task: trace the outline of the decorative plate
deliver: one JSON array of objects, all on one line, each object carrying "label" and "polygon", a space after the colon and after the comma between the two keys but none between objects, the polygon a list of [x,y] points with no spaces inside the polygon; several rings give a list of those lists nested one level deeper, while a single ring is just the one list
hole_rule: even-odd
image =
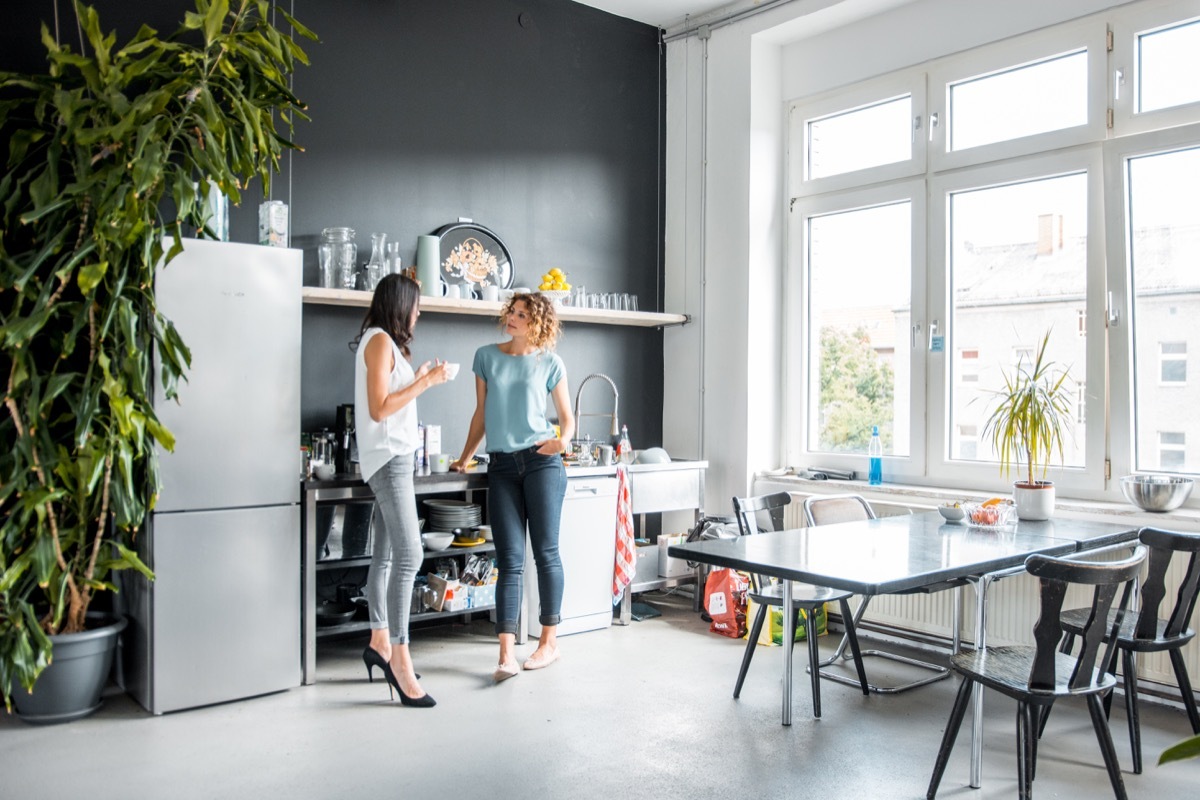
[{"label": "decorative plate", "polygon": [[514,281],[514,268],[509,250],[495,233],[483,226],[472,223],[454,223],[440,227],[435,233],[440,239],[440,275],[447,284],[479,286],[489,284],[505,289],[511,288]]}]

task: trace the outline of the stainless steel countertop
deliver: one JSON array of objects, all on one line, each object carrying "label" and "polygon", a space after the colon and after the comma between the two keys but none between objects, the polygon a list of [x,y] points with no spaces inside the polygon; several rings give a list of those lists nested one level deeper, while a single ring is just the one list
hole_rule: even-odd
[{"label": "stainless steel countertop", "polygon": [[[414,476],[414,483],[419,491],[452,491],[470,488],[482,488],[486,486],[486,467],[476,467],[464,473],[453,472],[434,474],[424,471]],[[629,466],[630,474],[651,473],[684,470],[707,469],[709,462],[700,460],[673,459],[670,463],[656,464],[634,464]],[[339,474],[328,480],[311,479],[303,481],[303,489],[308,490],[343,488],[357,486],[364,484],[361,476]],[[565,468],[568,478],[579,477],[611,476],[616,474],[616,465],[582,467],[569,465]]]}]

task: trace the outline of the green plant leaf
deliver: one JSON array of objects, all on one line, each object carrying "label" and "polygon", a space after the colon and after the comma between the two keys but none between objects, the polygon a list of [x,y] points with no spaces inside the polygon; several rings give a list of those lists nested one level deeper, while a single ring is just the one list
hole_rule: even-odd
[{"label": "green plant leaf", "polygon": [[1200,757],[1200,735],[1196,735],[1180,742],[1166,749],[1160,756],[1158,763],[1160,766],[1167,763],[1193,758]]}]

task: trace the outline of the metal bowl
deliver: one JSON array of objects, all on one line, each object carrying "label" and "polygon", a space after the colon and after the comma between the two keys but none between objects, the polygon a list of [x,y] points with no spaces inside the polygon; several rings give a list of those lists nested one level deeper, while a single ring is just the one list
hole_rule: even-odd
[{"label": "metal bowl", "polygon": [[1181,506],[1188,497],[1193,487],[1193,480],[1180,477],[1157,475],[1132,475],[1121,478],[1121,488],[1124,495],[1131,503],[1144,510],[1156,512],[1170,511]]}]

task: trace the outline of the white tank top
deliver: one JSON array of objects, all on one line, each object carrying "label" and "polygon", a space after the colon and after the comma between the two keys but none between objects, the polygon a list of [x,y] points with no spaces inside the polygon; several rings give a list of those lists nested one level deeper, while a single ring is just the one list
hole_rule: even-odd
[{"label": "white tank top", "polygon": [[411,384],[415,378],[414,370],[400,349],[384,330],[376,327],[364,332],[355,355],[355,431],[363,480],[367,480],[395,456],[413,453],[417,446],[418,417],[415,399],[378,423],[370,417],[367,395],[367,373],[365,355],[368,343],[375,335],[382,335],[391,343],[394,365],[388,377],[388,392],[393,393]]}]

